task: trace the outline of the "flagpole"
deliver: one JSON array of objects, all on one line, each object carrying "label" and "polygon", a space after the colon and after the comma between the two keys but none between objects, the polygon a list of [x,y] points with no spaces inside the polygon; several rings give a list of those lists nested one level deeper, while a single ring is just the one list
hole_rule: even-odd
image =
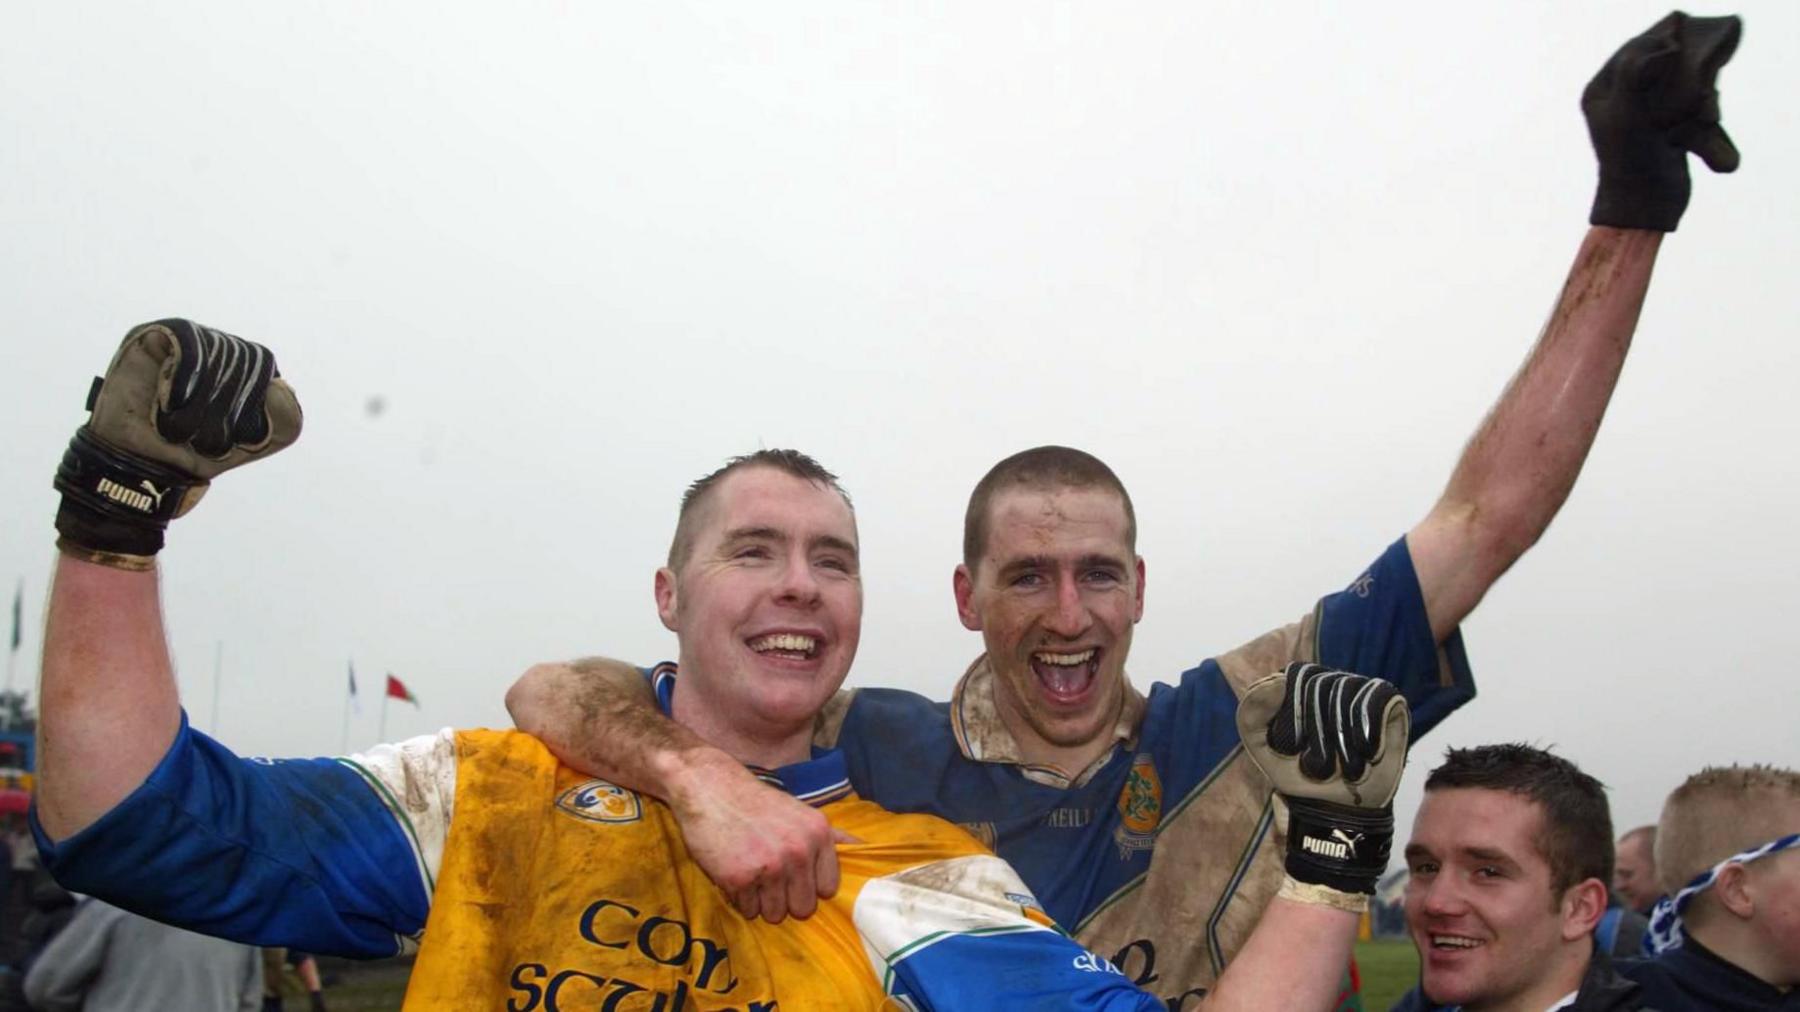
[{"label": "flagpole", "polygon": [[[339,755],[348,755],[348,742],[350,730],[350,714],[353,697],[353,681],[347,682],[342,725],[342,737]],[[350,668],[351,674],[349,678],[353,679],[353,662]]]},{"label": "flagpole", "polygon": [[14,687],[17,655],[21,641],[23,578],[18,580],[12,612],[12,629],[8,657],[5,690],[10,694]]},{"label": "flagpole", "polygon": [[388,706],[388,695],[384,688],[382,696],[378,741],[385,743],[387,740],[386,729],[386,718]]}]

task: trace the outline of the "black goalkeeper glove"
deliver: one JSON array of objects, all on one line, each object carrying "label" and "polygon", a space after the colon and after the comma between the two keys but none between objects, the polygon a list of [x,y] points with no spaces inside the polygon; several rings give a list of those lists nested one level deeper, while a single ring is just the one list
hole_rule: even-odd
[{"label": "black goalkeeper glove", "polygon": [[1691,188],[1686,154],[1692,150],[1715,172],[1728,173],[1738,168],[1739,153],[1721,126],[1716,80],[1719,70],[1733,57],[1743,26],[1738,17],[1692,17],[1676,11],[1623,45],[1584,88],[1581,105],[1599,163],[1599,181],[1590,219],[1591,224],[1673,232],[1688,204]]},{"label": "black goalkeeper glove", "polygon": [[201,499],[213,475],[286,448],[298,437],[303,416],[291,389],[278,375],[272,353],[262,346],[181,318],[136,326],[125,338],[104,377],[95,381],[88,398],[89,423],[76,430],[53,483],[63,497],[56,519],[59,549],[87,560],[126,569],[147,569],[161,545],[168,520],[186,513]]},{"label": "black goalkeeper glove", "polygon": [[1270,779],[1289,809],[1286,871],[1295,881],[1348,893],[1372,894],[1387,864],[1393,835],[1392,801],[1405,760],[1411,719],[1406,702],[1391,683],[1310,664],[1291,664],[1285,672],[1258,680],[1243,694],[1236,720],[1247,753]]}]

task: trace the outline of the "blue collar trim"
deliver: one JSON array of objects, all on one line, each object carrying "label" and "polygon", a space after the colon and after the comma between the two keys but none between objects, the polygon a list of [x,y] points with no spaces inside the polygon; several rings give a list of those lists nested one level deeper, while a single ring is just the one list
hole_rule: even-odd
[{"label": "blue collar trim", "polygon": [[[810,759],[771,770],[749,764],[745,767],[763,781],[814,807],[820,807],[830,802],[849,796],[852,792],[848,777],[846,762],[842,751],[812,746]],[[672,717],[672,702],[678,671],[675,662],[664,661],[649,672],[658,707],[665,716]]]}]

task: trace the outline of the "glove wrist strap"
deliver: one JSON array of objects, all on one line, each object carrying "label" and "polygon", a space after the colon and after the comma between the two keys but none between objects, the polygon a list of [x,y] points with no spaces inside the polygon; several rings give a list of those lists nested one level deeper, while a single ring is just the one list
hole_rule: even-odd
[{"label": "glove wrist strap", "polygon": [[1368,910],[1370,897],[1361,893],[1346,893],[1326,886],[1299,882],[1290,875],[1285,877],[1277,894],[1278,898],[1309,905],[1326,907],[1359,915]]},{"label": "glove wrist strap", "polygon": [[1626,176],[1615,176],[1603,170],[1590,213],[1590,224],[1621,228],[1674,232],[1688,204],[1690,194],[1686,186],[1671,186],[1654,181],[1647,182]]},{"label": "glove wrist strap", "polygon": [[62,554],[93,564],[135,572],[149,571],[155,568],[154,556],[99,550],[88,548],[65,537],[59,537],[56,541],[56,547]]},{"label": "glove wrist strap", "polygon": [[1342,893],[1373,894],[1378,879],[1387,866],[1393,834],[1392,808],[1364,809],[1336,803],[1303,798],[1285,797],[1289,813],[1285,869],[1298,884],[1325,886]]},{"label": "glove wrist strap", "polygon": [[[86,425],[76,431],[57,471],[53,486],[63,495],[56,519],[60,547],[65,551],[113,566],[102,557],[119,556],[147,559],[163,547],[163,533],[169,519],[187,510],[205,490],[207,483],[169,467],[117,449],[94,436]],[[147,568],[137,564],[121,568]]]}]

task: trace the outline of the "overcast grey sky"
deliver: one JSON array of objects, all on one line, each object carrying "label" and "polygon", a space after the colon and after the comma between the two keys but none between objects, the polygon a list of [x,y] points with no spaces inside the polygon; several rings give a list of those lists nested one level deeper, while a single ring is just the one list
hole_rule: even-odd
[{"label": "overcast grey sky", "polygon": [[[967,490],[995,459],[1031,444],[1070,442],[1109,460],[1136,495],[1149,598],[1130,667],[1140,688],[1304,613],[1426,513],[1466,438],[1532,343],[1583,233],[1594,171],[1576,96],[1610,51],[1665,12],[1661,3],[1147,4],[32,3],[0,10],[0,306],[8,325],[0,390],[10,437],[0,442],[0,579],[24,578],[29,619],[19,681],[35,679],[55,503],[49,479],[94,375],[133,322],[184,314],[272,345],[308,412],[302,442],[272,462],[226,476],[170,537],[163,585],[184,694],[196,725],[211,730],[213,649],[222,641],[225,675],[216,731],[242,752],[321,754],[339,749],[345,661],[354,656],[365,693],[351,747],[374,742],[380,676],[391,669],[424,701],[390,712],[389,737],[505,720],[502,690],[530,661],[598,651],[649,661],[674,653],[652,610],[651,584],[683,485],[730,454],[775,445],[803,447],[839,471],[859,503],[868,591],[864,640],[852,681],[946,695],[980,642],[956,623],[949,586]],[[1800,483],[1796,459],[1800,4],[1745,1],[1746,41],[1721,78],[1725,121],[1745,155],[1735,177],[1698,173],[1689,216],[1666,244],[1630,363],[1583,479],[1552,530],[1464,626],[1481,696],[1424,740],[1422,760],[1450,745],[1518,738],[1553,745],[1611,784],[1620,827],[1651,819],[1672,784],[1706,762],[1800,762],[1800,694],[1793,685]]]}]

